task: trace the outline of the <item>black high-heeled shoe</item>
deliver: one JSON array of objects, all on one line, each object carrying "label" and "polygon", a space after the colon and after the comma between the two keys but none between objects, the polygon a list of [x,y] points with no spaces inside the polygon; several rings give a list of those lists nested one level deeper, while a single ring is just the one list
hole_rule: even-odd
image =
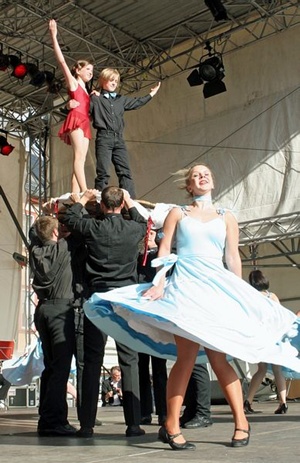
[{"label": "black high-heeled shoe", "polygon": [[275,411],[274,413],[277,414],[286,414],[288,410],[288,407],[286,403],[284,403],[280,405],[279,406]]},{"label": "black high-heeled shoe", "polygon": [[247,434],[247,437],[242,439],[235,439],[233,436],[231,443],[231,447],[235,447],[236,448],[246,446],[248,445],[250,438],[250,429],[251,431],[250,424],[248,429],[249,430],[247,430],[236,428],[234,432],[239,431],[243,432]]},{"label": "black high-heeled shoe", "polygon": [[168,443],[172,449],[173,450],[195,450],[196,446],[193,444],[187,441],[183,443],[178,443],[174,442],[174,439],[182,434],[181,432],[176,434],[169,434],[164,426],[162,426],[159,430],[158,435],[158,439],[162,441],[164,443]]}]

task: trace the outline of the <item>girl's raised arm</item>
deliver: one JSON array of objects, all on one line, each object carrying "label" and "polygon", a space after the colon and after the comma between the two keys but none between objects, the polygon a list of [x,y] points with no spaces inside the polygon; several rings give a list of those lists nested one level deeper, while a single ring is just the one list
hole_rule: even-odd
[{"label": "girl's raised arm", "polygon": [[73,91],[77,89],[78,84],[75,77],[71,73],[69,67],[66,62],[60,47],[57,38],[57,22],[52,18],[49,22],[49,30],[51,37],[55,56],[58,63],[61,68],[65,78],[66,84],[69,89]]}]

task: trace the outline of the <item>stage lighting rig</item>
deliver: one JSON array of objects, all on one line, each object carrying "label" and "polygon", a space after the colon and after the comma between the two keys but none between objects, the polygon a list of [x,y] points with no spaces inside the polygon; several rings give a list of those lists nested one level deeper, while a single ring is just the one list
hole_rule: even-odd
[{"label": "stage lighting rig", "polygon": [[209,51],[201,58],[199,63],[189,76],[187,78],[190,86],[195,86],[204,84],[203,91],[204,98],[208,98],[215,95],[226,91],[226,87],[223,81],[222,81],[225,76],[225,71],[221,54],[216,52],[210,44],[208,40],[204,48]]}]

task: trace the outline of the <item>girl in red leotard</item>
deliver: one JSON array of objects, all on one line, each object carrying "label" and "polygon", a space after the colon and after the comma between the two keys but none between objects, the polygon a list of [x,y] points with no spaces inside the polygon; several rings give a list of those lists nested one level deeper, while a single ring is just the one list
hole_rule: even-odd
[{"label": "girl in red leotard", "polygon": [[59,137],[66,143],[71,145],[73,149],[73,158],[72,193],[84,192],[87,188],[84,168],[91,132],[89,115],[90,99],[89,95],[86,89],[86,83],[92,79],[93,75],[93,66],[89,61],[83,60],[77,61],[71,70],[69,68],[65,60],[57,40],[57,22],[52,18],[49,22],[49,29],[52,40],[55,56],[63,72],[70,98],[78,102],[77,107],[70,110],[66,119],[59,132]]}]

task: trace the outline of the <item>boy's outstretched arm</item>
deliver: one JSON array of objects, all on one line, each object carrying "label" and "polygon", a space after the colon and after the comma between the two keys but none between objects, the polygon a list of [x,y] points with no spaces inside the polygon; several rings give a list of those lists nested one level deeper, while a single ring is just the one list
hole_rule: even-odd
[{"label": "boy's outstretched arm", "polygon": [[157,93],[161,85],[161,82],[159,82],[154,86],[156,87],[151,88],[150,94],[152,98]]}]

